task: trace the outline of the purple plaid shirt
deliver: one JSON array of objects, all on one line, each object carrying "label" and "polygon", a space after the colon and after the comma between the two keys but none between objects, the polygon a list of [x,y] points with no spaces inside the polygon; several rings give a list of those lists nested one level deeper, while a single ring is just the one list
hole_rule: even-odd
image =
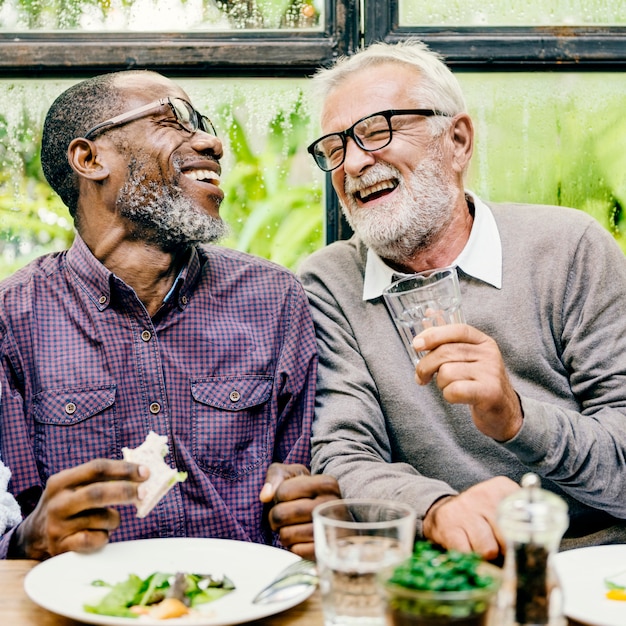
[{"label": "purple plaid shirt", "polygon": [[[194,248],[189,261],[159,312],[151,319],[132,289],[96,260],[78,235],[70,250],[40,258],[5,281],[0,288],[0,343],[2,398],[0,405],[0,456],[12,471],[10,489],[21,503],[24,515],[32,510],[49,475],[98,457],[121,459],[121,446],[138,447],[150,430],[169,436],[170,452],[165,462],[189,473],[186,482],[176,485],[145,519],[136,519],[134,506],[120,507],[121,527],[111,535],[116,541],[152,537],[217,537],[276,544],[258,496],[271,461],[309,464],[317,360],[315,338],[306,298],[299,282],[290,272],[261,259],[218,247]],[[7,554],[9,532],[0,541],[0,559]]]}]

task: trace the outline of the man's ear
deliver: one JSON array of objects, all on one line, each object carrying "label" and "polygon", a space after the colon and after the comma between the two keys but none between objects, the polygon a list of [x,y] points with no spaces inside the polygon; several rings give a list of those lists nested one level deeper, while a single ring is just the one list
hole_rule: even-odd
[{"label": "man's ear", "polygon": [[109,169],[103,161],[102,157],[98,152],[96,144],[89,140],[82,138],[75,138],[70,143],[68,149],[68,161],[73,170],[81,177],[96,181],[100,181],[106,179],[110,173]]},{"label": "man's ear", "polygon": [[466,170],[473,152],[473,140],[474,134],[473,125],[470,116],[465,113],[455,116],[450,130],[454,148],[454,164],[461,173]]}]

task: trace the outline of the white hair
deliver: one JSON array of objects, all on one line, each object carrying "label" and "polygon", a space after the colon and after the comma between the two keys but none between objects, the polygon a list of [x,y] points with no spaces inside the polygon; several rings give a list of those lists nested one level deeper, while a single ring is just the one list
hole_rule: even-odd
[{"label": "white hair", "polygon": [[[467,111],[464,97],[460,86],[455,76],[443,61],[443,57],[430,49],[420,40],[413,38],[392,44],[381,42],[373,44],[351,56],[339,57],[332,67],[319,69],[312,79],[312,95],[322,101],[336,88],[355,73],[373,66],[391,63],[406,65],[413,68],[419,72],[421,79],[415,87],[414,96],[417,105],[422,108],[432,108],[453,116]],[[441,117],[428,118],[436,128],[441,121]]]}]

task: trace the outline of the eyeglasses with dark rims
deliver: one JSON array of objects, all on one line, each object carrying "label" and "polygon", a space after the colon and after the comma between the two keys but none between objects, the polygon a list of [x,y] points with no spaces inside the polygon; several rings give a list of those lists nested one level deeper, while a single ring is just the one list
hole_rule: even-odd
[{"label": "eyeglasses with dark rims", "polygon": [[196,111],[191,104],[182,98],[172,97],[166,97],[126,112],[102,122],[89,129],[83,136],[86,139],[92,139],[95,135],[134,120],[146,116],[164,106],[168,105],[178,125],[185,131],[192,134],[200,130],[217,137],[217,133],[210,119]]},{"label": "eyeglasses with dark rims", "polygon": [[403,115],[415,115],[424,117],[437,116],[451,117],[447,113],[433,109],[393,109],[378,112],[362,118],[346,130],[328,134],[318,139],[308,146],[307,150],[313,157],[316,163],[323,171],[328,172],[338,168],[345,161],[347,139],[352,138],[359,147],[365,151],[372,152],[385,147],[391,142],[393,135],[392,117]]}]

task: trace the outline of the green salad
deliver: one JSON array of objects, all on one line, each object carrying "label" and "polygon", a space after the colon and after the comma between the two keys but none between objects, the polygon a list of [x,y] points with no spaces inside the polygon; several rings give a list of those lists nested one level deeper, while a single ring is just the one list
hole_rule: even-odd
[{"label": "green salad", "polygon": [[144,579],[131,573],[126,580],[113,584],[100,580],[93,581],[92,585],[100,587],[110,587],[109,592],[96,604],[87,604],[83,607],[86,612],[117,617],[137,618],[141,615],[148,614],[159,619],[165,619],[186,614],[196,606],[217,600],[235,589],[233,582],[226,576],[216,576],[200,574],[155,572]]},{"label": "green salad", "polygon": [[457,626],[485,626],[491,601],[500,585],[500,569],[483,561],[480,555],[452,550],[445,551],[427,542],[417,542],[412,556],[395,568],[385,583],[391,626],[441,626],[448,623]]},{"label": "green salad", "polygon": [[480,555],[476,553],[465,553],[453,550],[444,551],[425,541],[419,541],[415,545],[412,557],[396,568],[388,582],[410,589],[434,591],[464,591],[492,587],[495,579],[490,575],[481,573],[479,567],[483,561]]}]

